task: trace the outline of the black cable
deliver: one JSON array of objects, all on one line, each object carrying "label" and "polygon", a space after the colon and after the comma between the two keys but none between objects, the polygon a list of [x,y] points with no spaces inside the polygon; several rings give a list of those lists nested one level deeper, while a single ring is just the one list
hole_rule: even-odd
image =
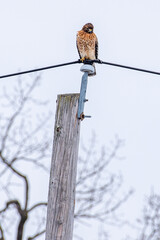
[{"label": "black cable", "polygon": [[64,66],[78,63],[81,63],[81,61],[79,60],[71,62],[55,65],[54,65],[46,67],[38,68],[30,70],[20,72],[4,75],[0,76],[0,78],[5,78],[19,75],[26,74],[38,71],[41,71],[53,68]]},{"label": "black cable", "polygon": [[149,70],[137,68],[123,65],[113,63],[101,61],[102,60],[93,60],[94,62],[102,64],[111,65],[112,66],[124,68],[132,70],[144,72],[152,74],[160,75],[160,72],[157,72]]},{"label": "black cable", "polygon": [[[160,72],[157,72],[149,70],[137,68],[123,65],[107,62],[102,61],[98,59],[94,60],[85,60],[82,62],[85,64],[92,64],[93,62],[101,64],[104,64],[112,66],[124,68],[132,70],[144,72],[152,74],[160,75]],[[41,71],[53,68],[60,67],[68,65],[70,65],[78,63],[82,63],[80,60],[75,61],[71,62],[55,65],[54,65],[46,67],[38,68],[30,70],[14,73],[0,76],[0,78],[4,78],[20,75],[34,72],[39,71]]]}]

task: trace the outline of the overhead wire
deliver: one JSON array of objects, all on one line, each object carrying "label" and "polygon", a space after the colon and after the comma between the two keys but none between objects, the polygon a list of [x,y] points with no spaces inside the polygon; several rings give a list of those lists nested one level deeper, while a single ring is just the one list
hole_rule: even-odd
[{"label": "overhead wire", "polygon": [[[127,66],[119,64],[112,63],[108,62],[105,62],[100,60],[102,65],[103,64],[104,64],[117,67],[124,68],[132,70],[139,71],[152,74],[159,75],[160,75],[160,72],[158,72],[150,70],[143,69],[134,67]],[[95,61],[96,63],[96,60]],[[99,63],[99,60],[98,61]]]},{"label": "overhead wire", "polygon": [[80,63],[88,64],[92,64],[94,62],[100,64],[110,65],[111,66],[123,68],[132,70],[139,71],[152,74],[159,75],[160,75],[160,72],[158,72],[150,70],[138,68],[124,65],[113,63],[103,61],[99,59],[91,60],[85,60],[82,62],[79,58],[79,60],[66,63],[65,63],[54,65],[38,68],[33,69],[19,72],[12,73],[4,75],[1,75],[0,78],[6,78],[21,75],[35,72],[40,71],[42,71],[50,69],[64,66],[69,65]]},{"label": "overhead wire", "polygon": [[4,75],[0,76],[0,78],[6,78],[15,76],[20,75],[31,73],[35,72],[40,71],[46,70],[59,67],[73,64],[79,63],[79,59],[78,61],[75,61],[61,64],[53,65],[40,68],[37,68],[29,70],[18,72]]}]

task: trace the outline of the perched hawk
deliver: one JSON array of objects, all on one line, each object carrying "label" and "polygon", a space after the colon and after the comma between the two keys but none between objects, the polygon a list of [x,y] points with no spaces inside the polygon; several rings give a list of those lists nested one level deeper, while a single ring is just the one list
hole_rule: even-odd
[{"label": "perched hawk", "polygon": [[[94,26],[90,23],[88,23],[83,26],[82,30],[78,31],[77,36],[77,40],[76,40],[78,52],[80,57],[80,59],[82,62],[86,59],[92,60],[97,59],[98,59],[98,40],[95,34],[94,32],[93,34],[93,30]],[[89,74],[89,76],[97,75],[96,74],[95,64],[93,62],[93,64],[95,71],[93,74]]]}]

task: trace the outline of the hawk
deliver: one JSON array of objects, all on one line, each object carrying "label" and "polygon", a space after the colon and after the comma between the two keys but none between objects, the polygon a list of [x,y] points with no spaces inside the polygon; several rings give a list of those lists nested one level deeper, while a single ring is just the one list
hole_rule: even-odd
[{"label": "hawk", "polygon": [[[86,23],[82,28],[82,30],[78,31],[77,36],[76,42],[78,51],[80,58],[81,61],[83,62],[85,59],[92,60],[98,59],[98,41],[97,37],[93,31],[94,27],[93,24],[89,23]],[[96,75],[95,63],[91,64],[94,66],[95,72],[91,74],[87,74],[90,76]]]}]

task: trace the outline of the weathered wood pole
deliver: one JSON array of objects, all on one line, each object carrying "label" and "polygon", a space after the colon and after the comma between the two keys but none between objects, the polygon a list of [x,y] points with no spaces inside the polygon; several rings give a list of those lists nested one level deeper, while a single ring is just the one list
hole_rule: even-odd
[{"label": "weathered wood pole", "polygon": [[66,94],[64,95],[58,95],[56,115],[54,131],[53,152],[52,157],[50,177],[49,190],[48,200],[47,217],[46,236],[46,240],[72,240],[73,231],[74,213],[75,194],[76,176],[77,168],[78,150],[79,144],[80,124],[80,120],[77,119],[77,115],[79,94]]}]

